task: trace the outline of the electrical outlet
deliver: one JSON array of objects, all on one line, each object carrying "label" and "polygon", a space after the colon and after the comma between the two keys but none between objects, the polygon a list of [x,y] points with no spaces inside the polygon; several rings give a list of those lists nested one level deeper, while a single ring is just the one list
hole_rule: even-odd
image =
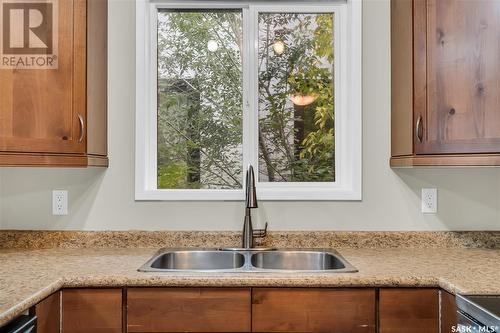
[{"label": "electrical outlet", "polygon": [[68,191],[64,190],[53,190],[52,193],[52,214],[55,215],[68,215]]},{"label": "electrical outlet", "polygon": [[421,195],[421,209],[422,213],[428,213],[433,214],[437,213],[438,206],[437,195],[437,188],[422,188]]}]

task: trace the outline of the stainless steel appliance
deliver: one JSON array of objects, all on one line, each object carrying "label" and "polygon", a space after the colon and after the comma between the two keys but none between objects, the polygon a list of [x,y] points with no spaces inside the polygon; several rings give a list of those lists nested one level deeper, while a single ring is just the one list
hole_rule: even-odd
[{"label": "stainless steel appliance", "polygon": [[36,329],[36,325],[37,319],[36,315],[32,314],[23,314],[11,321],[3,327],[0,327],[0,333],[35,333]]},{"label": "stainless steel appliance", "polygon": [[467,296],[457,295],[456,299],[458,311],[458,326],[455,332],[463,332],[474,333],[478,332],[487,333],[500,333],[500,295]]}]

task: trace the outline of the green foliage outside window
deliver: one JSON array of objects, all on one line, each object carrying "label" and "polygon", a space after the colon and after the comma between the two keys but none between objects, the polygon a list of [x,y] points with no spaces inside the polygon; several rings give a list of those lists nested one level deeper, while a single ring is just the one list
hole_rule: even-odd
[{"label": "green foliage outside window", "polygon": [[[243,99],[242,94],[243,33],[241,11],[161,11],[158,16],[158,188],[187,189],[205,188],[224,189],[236,189],[242,186]],[[259,99],[259,180],[277,182],[334,181],[334,155],[333,14],[259,14],[259,57],[258,61]],[[314,96],[314,100],[310,105],[298,106],[292,103],[292,97],[299,96]],[[277,40],[284,44],[284,50],[280,55],[273,47]]]}]

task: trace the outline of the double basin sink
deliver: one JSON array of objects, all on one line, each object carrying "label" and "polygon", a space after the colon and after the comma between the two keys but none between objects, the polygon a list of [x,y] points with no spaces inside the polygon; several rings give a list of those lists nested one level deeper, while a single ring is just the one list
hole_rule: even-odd
[{"label": "double basin sink", "polygon": [[329,272],[336,273],[357,272],[357,269],[348,262],[337,252],[333,250],[303,249],[285,249],[279,250],[271,249],[267,250],[255,249],[161,249],[138,270],[144,272]]}]

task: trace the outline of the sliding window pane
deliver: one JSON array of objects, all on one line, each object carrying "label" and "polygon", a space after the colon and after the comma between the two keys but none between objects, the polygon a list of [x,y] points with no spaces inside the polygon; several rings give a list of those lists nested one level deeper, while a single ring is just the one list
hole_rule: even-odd
[{"label": "sliding window pane", "polygon": [[335,181],[334,139],[334,13],[260,13],[258,19],[258,78],[259,152],[259,181],[264,182],[331,182]]},{"label": "sliding window pane", "polygon": [[157,113],[158,135],[157,139],[158,189],[237,189],[242,187],[242,17],[242,10],[160,10],[158,14],[158,108]]}]

